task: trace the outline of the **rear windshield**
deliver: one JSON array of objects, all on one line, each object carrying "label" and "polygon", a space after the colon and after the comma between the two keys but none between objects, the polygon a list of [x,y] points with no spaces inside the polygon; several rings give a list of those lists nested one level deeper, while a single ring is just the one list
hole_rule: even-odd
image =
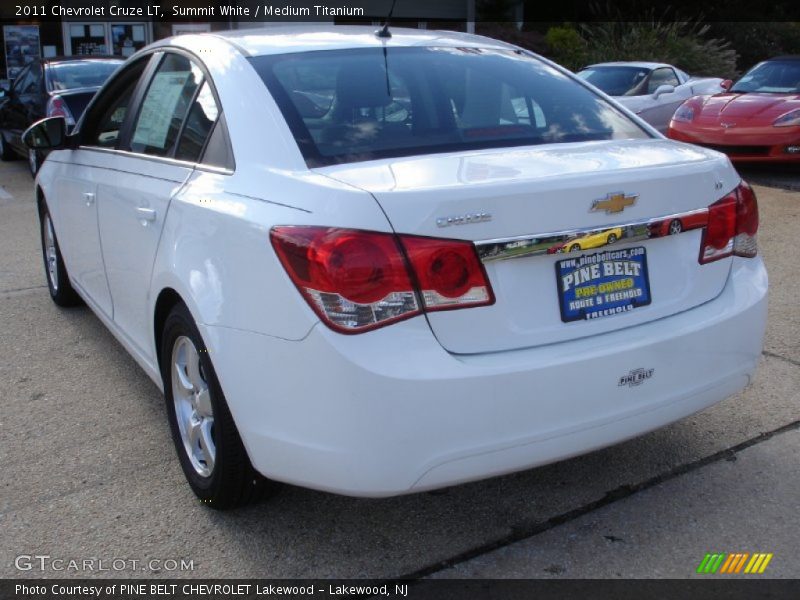
[{"label": "rear windshield", "polygon": [[89,87],[100,87],[108,78],[124,61],[120,60],[77,60],[65,62],[56,62],[50,63],[47,69],[48,86],[50,90],[55,91]]},{"label": "rear windshield", "polygon": [[619,67],[590,67],[577,73],[578,76],[587,81],[611,96],[625,96],[640,95],[646,93],[647,89],[643,84],[651,70],[627,66]]},{"label": "rear windshield", "polygon": [[566,75],[533,58],[516,52],[473,48],[406,48],[337,50],[261,56],[249,59],[277,102],[309,166],[315,166],[392,157],[487,148],[617,139],[648,138],[648,134],[615,108]]}]

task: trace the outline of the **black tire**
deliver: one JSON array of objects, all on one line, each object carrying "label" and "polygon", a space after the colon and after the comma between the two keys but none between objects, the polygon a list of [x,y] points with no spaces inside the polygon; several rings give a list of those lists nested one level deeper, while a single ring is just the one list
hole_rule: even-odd
[{"label": "black tire", "polygon": [[581,248],[579,244],[574,244],[570,246],[568,250],[570,253],[573,252],[577,252],[581,250]]},{"label": "black tire", "polygon": [[[72,287],[69,278],[63,259],[53,225],[46,205],[42,202],[40,206],[40,236],[45,274],[50,295],[55,304],[62,307],[68,307],[82,304],[82,300]],[[52,245],[48,241],[52,239]]]},{"label": "black tire", "polygon": [[[161,369],[167,413],[172,436],[182,469],[192,490],[203,504],[217,510],[231,509],[258,501],[276,489],[276,484],[260,475],[252,466],[228,407],[214,369],[211,359],[194,321],[185,305],[179,303],[171,311],[164,324],[161,348]],[[190,339],[199,356],[200,373],[208,388],[213,415],[211,434],[215,449],[215,459],[209,475],[203,477],[193,464],[184,442],[179,424],[173,387],[173,351],[183,338]]]},{"label": "black tire", "polygon": [[608,236],[607,241],[608,244],[612,244],[617,241],[617,237],[616,234],[612,233],[611,232]]},{"label": "black tire", "polygon": [[681,233],[683,230],[683,226],[681,221],[677,219],[674,220],[669,223],[668,234],[671,235],[675,235]]},{"label": "black tire", "polygon": [[0,159],[4,161],[9,161],[14,160],[18,157],[11,147],[5,140],[4,135],[0,132]]}]

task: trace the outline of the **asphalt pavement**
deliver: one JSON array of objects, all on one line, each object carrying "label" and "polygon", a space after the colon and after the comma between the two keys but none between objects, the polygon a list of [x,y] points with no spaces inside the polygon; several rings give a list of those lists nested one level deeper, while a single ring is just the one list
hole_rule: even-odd
[{"label": "asphalt pavement", "polygon": [[[757,186],[761,212],[760,246],[770,274],[770,313],[765,349],[757,375],[748,389],[705,411],[648,435],[578,458],[521,473],[429,493],[383,500],[353,499],[287,486],[266,503],[223,514],[199,505],[184,482],[169,435],[163,400],[157,389],[88,308],[59,309],[49,300],[42,268],[32,182],[23,161],[0,164],[0,470],[0,577],[394,577],[407,575],[441,577],[702,577],[694,572],[706,553],[758,552],[775,554],[763,576],[800,577],[798,454],[800,450],[800,270],[797,265],[800,193]],[[54,560],[94,560],[95,570],[55,568]],[[47,554],[44,567],[24,557]],[[124,569],[112,570],[113,559],[127,561]]]}]

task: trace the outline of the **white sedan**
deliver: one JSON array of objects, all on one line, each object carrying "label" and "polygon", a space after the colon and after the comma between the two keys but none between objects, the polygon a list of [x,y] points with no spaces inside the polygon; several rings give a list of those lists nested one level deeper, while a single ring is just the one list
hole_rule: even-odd
[{"label": "white sedan", "polygon": [[719,78],[703,78],[693,77],[681,70],[669,64],[650,62],[610,62],[588,66],[576,74],[612,97],[663,133],[667,130],[670,120],[677,109],[684,101],[693,96],[698,95],[719,93],[730,87],[732,81]]},{"label": "white sedan", "polygon": [[[551,62],[507,44],[469,35],[396,29],[390,38],[377,36],[372,28],[330,26],[183,36],[158,42],[133,55],[101,90],[69,137],[60,118],[42,120],[24,135],[29,147],[51,150],[36,180],[45,269],[51,297],[60,307],[84,301],[164,392],[171,431],[183,470],[195,494],[210,507],[229,508],[260,497],[274,480],[356,496],[386,496],[427,490],[532,467],[619,442],[687,416],[739,391],[750,381],[761,351],[767,310],[767,276],[756,246],[758,215],[755,196],[722,154],[664,139],[644,123],[622,112],[580,79]],[[652,235],[677,218],[688,225],[673,235]],[[598,240],[586,249],[562,248],[576,237]]]}]

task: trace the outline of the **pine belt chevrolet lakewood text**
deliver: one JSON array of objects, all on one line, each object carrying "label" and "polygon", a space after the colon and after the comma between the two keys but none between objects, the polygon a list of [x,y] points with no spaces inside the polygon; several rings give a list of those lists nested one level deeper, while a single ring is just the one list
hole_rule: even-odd
[{"label": "pine belt chevrolet lakewood text", "polygon": [[162,41],[137,53],[105,84],[68,137],[61,118],[41,120],[24,134],[29,147],[50,151],[36,181],[46,275],[51,295],[59,306],[85,301],[164,392],[173,439],[186,477],[197,496],[212,507],[229,508],[262,496],[275,480],[356,496],[386,496],[420,491],[529,468],[615,443],[685,417],[744,388],[760,356],[766,318],[767,276],[756,246],[758,214],[755,196],[721,153],[668,140],[613,100],[553,63],[508,44],[464,34],[393,29],[391,37],[376,36],[373,28],[330,26],[183,36]]}]

